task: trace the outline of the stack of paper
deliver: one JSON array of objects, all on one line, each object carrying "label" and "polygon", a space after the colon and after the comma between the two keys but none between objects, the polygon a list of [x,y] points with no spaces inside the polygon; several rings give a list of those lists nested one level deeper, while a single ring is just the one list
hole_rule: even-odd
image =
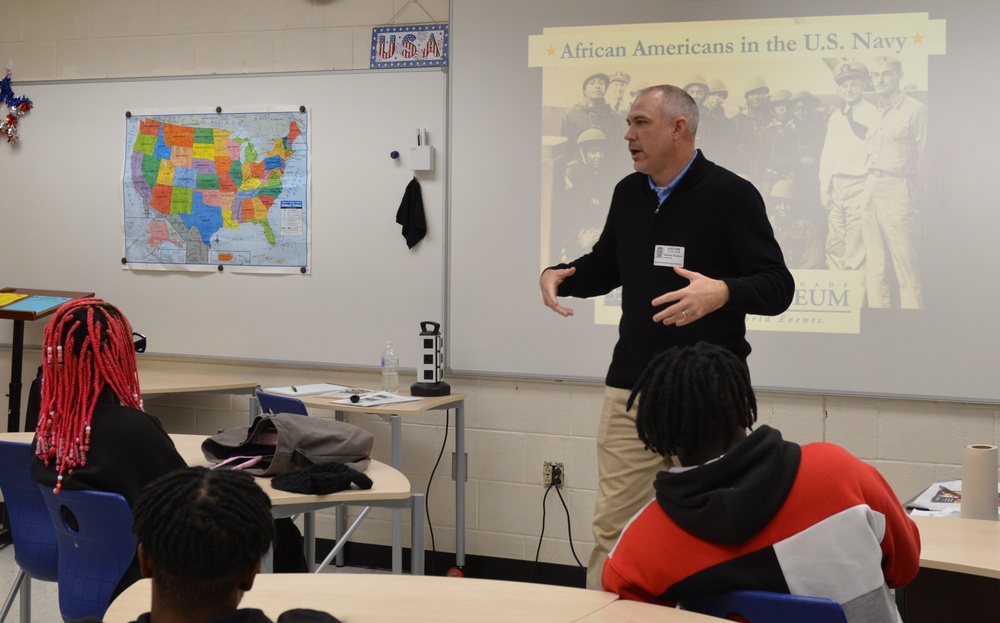
[{"label": "stack of paper", "polygon": [[269,388],[264,389],[265,392],[279,395],[295,397],[318,395],[343,391],[343,390],[350,389],[345,386],[329,383],[320,383],[316,384],[311,384]]},{"label": "stack of paper", "polygon": [[961,509],[961,499],[962,481],[954,479],[936,481],[921,494],[906,504],[906,509],[911,511],[911,515],[922,516],[959,516]]},{"label": "stack of paper", "polygon": [[331,404],[350,405],[366,407],[380,406],[419,400],[420,397],[402,396],[388,392],[380,391],[362,390],[362,393],[353,394],[348,397],[331,401]]}]

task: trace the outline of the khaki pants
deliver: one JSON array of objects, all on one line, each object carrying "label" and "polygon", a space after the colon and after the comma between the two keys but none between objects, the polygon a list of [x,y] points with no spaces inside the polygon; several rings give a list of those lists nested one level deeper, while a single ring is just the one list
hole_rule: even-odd
[{"label": "khaki pants", "polygon": [[601,578],[605,561],[628,521],[647,503],[654,498],[653,483],[656,474],[672,465],[670,460],[644,448],[635,428],[636,403],[628,413],[625,407],[630,391],[606,386],[605,396],[597,438],[598,486],[593,523],[594,547],[589,560],[587,574],[587,589],[602,590]]}]

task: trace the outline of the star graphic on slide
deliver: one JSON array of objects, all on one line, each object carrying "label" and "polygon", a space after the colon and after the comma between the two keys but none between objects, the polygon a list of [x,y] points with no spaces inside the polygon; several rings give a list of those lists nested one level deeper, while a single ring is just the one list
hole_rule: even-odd
[{"label": "star graphic on slide", "polygon": [[912,37],[914,45],[915,44],[922,44],[925,36],[918,32]]},{"label": "star graphic on slide", "polygon": [[547,50],[548,56],[555,56],[556,51],[555,47],[550,45],[550,46]]}]

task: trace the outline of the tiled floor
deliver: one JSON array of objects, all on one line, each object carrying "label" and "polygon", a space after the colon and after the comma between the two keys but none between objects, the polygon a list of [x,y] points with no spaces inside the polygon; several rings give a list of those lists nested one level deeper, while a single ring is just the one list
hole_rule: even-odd
[{"label": "tiled floor", "polygon": [[[60,623],[62,619],[59,613],[58,602],[57,583],[34,581],[31,584],[31,620],[37,623]],[[9,545],[0,549],[0,595],[5,599],[18,572],[18,568],[14,560],[14,548]],[[323,572],[328,573],[385,573],[385,571],[364,568],[346,567],[338,568],[332,565]],[[20,596],[14,598],[12,607],[5,621],[12,623],[20,622]]]},{"label": "tiled floor", "polygon": [[[32,622],[58,623],[62,620],[59,613],[57,585],[53,582],[32,581],[30,587]],[[0,593],[6,598],[19,570],[14,560],[14,548],[10,544],[0,549]],[[12,623],[20,621],[20,596],[16,596],[6,620]]]}]

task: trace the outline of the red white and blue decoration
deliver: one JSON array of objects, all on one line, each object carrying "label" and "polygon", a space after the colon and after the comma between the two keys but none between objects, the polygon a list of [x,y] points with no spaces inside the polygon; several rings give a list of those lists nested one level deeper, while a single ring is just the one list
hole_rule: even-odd
[{"label": "red white and blue decoration", "polygon": [[8,62],[4,78],[0,82],[0,98],[9,109],[8,113],[0,122],[0,135],[6,138],[8,143],[17,143],[19,137],[18,126],[19,118],[31,110],[34,104],[25,96],[15,96],[11,85],[12,63]]},{"label": "red white and blue decoration", "polygon": [[444,66],[448,64],[448,24],[425,24],[376,27],[372,29],[370,68],[388,68]]}]

